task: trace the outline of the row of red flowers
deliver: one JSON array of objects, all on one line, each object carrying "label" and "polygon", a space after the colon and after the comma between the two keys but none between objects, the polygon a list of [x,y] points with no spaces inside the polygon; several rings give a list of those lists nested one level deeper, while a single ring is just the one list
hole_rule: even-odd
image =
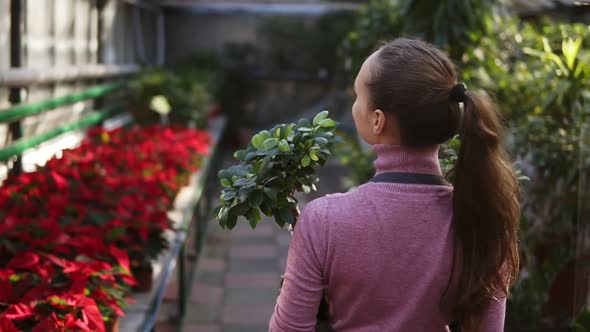
[{"label": "row of red flowers", "polygon": [[123,314],[121,307],[128,303],[129,290],[135,283],[132,273],[134,269],[158,255],[167,245],[163,232],[172,228],[166,212],[171,209],[177,191],[199,167],[202,156],[207,153],[211,140],[206,132],[184,128],[152,126],[145,128],[135,127],[107,132],[101,129],[91,129],[80,147],[63,152],[63,157],[53,159],[37,171],[8,178],[0,188],[0,331],[105,331],[105,326]]}]

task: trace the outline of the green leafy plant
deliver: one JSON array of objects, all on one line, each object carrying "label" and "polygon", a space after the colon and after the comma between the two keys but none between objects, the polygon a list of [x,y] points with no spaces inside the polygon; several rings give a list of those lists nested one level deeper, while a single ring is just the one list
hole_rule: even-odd
[{"label": "green leafy plant", "polygon": [[152,124],[159,121],[159,115],[168,115],[173,123],[186,123],[193,120],[198,128],[206,127],[206,116],[212,107],[213,99],[210,91],[213,80],[206,71],[193,68],[184,67],[178,70],[158,68],[145,70],[131,85],[131,89],[134,102],[134,116],[139,124]]},{"label": "green leafy plant", "polygon": [[465,51],[473,45],[478,43],[481,38],[490,34],[493,24],[493,14],[500,1],[496,0],[371,0],[359,8],[353,28],[341,44],[341,52],[352,75],[356,75],[360,66],[365,59],[381,42],[402,36],[410,36],[417,37],[437,45],[447,51],[453,59],[459,60]]},{"label": "green leafy plant", "polygon": [[220,198],[221,204],[212,213],[222,227],[232,229],[236,224],[239,216],[243,216],[248,220],[251,227],[255,228],[262,215],[272,216],[280,227],[287,225],[294,226],[299,214],[295,192],[315,192],[318,179],[316,172],[317,168],[323,165],[332,154],[331,150],[337,139],[334,133],[337,123],[328,117],[328,112],[324,111],[316,115],[312,121],[303,118],[296,123],[278,125],[269,130],[264,130],[253,136],[246,149],[235,152],[234,157],[241,163],[218,172],[218,177],[223,188]]},{"label": "green leafy plant", "polygon": [[372,151],[363,149],[362,145],[357,137],[343,133],[338,133],[343,139],[336,146],[335,153],[340,163],[348,168],[349,175],[342,179],[344,187],[351,189],[367,182],[375,175],[375,169],[373,163],[375,155]]},{"label": "green leafy plant", "polygon": [[521,251],[523,259],[523,272],[508,301],[507,326],[532,326],[544,318],[543,308],[547,306],[548,292],[555,278],[566,263],[574,259],[577,214],[579,167],[578,169],[581,124],[585,121],[590,104],[589,82],[590,54],[586,48],[590,43],[590,27],[582,24],[563,24],[547,19],[536,22],[521,22],[514,16],[494,17],[494,30],[471,49],[467,50],[462,59],[464,79],[471,85],[483,88],[493,95],[506,119],[509,130],[508,149],[526,168],[533,181],[527,184],[523,205],[523,219],[521,225]]},{"label": "green leafy plant", "polygon": [[404,19],[403,34],[416,36],[433,43],[446,50],[453,59],[460,59],[465,49],[477,42],[481,37],[489,34],[493,24],[492,15],[495,7],[499,5],[499,0],[399,0],[401,7],[401,14]]},{"label": "green leafy plant", "polygon": [[356,75],[366,57],[373,51],[380,41],[394,38],[400,35],[403,28],[403,23],[399,1],[395,0],[372,0],[358,8],[353,28],[344,39],[341,46],[341,53],[344,58],[347,69],[352,75]]}]

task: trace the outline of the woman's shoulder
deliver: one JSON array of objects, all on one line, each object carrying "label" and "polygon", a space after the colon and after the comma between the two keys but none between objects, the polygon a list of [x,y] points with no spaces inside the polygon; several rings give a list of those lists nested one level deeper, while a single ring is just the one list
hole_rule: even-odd
[{"label": "woman's shoulder", "polygon": [[[344,211],[349,207],[354,206],[356,201],[361,197],[361,188],[357,188],[348,192],[340,193],[332,193],[309,201],[304,207],[302,212],[302,216],[310,217],[316,220],[320,219],[324,220],[328,219],[328,215],[331,215],[337,214]],[[328,214],[327,211],[331,212]]]},{"label": "woman's shoulder", "polygon": [[317,210],[318,209],[323,209],[332,204],[336,204],[350,199],[357,195],[358,191],[358,188],[348,192],[338,193],[331,193],[314,199],[306,203],[305,209]]}]

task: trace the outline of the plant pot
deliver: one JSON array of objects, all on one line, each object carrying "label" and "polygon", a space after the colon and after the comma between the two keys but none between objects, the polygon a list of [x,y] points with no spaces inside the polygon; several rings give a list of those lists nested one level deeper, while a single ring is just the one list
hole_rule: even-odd
[{"label": "plant pot", "polygon": [[117,316],[118,317],[114,317],[107,322],[105,322],[105,328],[106,332],[118,332],[119,330],[119,317]]},{"label": "plant pot", "polygon": [[151,264],[146,264],[132,269],[132,273],[138,284],[133,287],[133,291],[140,293],[145,293],[151,291],[153,284],[153,268]]}]

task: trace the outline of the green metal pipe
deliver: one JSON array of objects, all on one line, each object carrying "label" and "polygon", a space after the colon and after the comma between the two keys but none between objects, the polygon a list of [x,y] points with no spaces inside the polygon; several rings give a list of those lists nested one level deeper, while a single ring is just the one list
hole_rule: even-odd
[{"label": "green metal pipe", "polygon": [[19,140],[12,144],[0,150],[0,162],[3,162],[14,156],[22,154],[26,150],[65,133],[94,125],[111,116],[121,111],[124,107],[118,106],[119,107],[114,107],[101,112],[95,112],[84,118],[78,121],[61,127],[40,135],[31,138]]},{"label": "green metal pipe", "polygon": [[88,89],[76,94],[64,96],[36,103],[19,105],[8,109],[0,110],[0,123],[13,122],[17,120],[49,110],[86,100],[93,99],[104,96],[108,94],[126,87],[126,83],[115,83],[106,85],[98,86]]}]

